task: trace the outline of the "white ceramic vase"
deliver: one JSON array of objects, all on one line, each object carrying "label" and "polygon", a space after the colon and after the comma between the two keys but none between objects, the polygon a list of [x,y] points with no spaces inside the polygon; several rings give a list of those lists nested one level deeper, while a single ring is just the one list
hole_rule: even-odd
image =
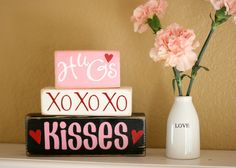
[{"label": "white ceramic vase", "polygon": [[197,113],[192,102],[192,97],[188,96],[178,96],[180,97],[176,97],[168,118],[167,125],[166,149],[166,154],[168,158],[177,159],[194,159],[200,157],[200,140],[199,121]]}]

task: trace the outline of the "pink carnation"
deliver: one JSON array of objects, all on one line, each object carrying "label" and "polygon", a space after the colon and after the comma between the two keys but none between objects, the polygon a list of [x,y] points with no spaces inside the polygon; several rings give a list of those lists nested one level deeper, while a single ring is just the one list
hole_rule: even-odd
[{"label": "pink carnation", "polygon": [[156,35],[154,44],[155,48],[150,49],[150,57],[156,62],[161,60],[165,61],[165,66],[175,67],[180,71],[184,71],[188,70],[192,68],[197,59],[197,55],[196,54],[193,50],[199,46],[199,42],[194,42],[196,36],[193,30],[181,28],[178,24],[174,23],[165,29],[160,30]]},{"label": "pink carnation", "polygon": [[236,15],[236,0],[224,0],[224,4],[226,8],[227,14],[230,15]]},{"label": "pink carnation", "polygon": [[224,0],[210,0],[210,1],[212,4],[215,10],[217,10],[221,9],[224,5]]},{"label": "pink carnation", "polygon": [[160,17],[163,15],[167,7],[167,2],[164,0],[150,0],[144,4],[139,6],[133,11],[133,15],[131,18],[132,22],[134,22],[134,31],[137,32],[142,33],[146,31],[148,27],[147,20],[148,18],[152,18],[154,14],[155,14]]},{"label": "pink carnation", "polygon": [[215,10],[218,10],[222,8],[222,7],[226,7],[226,13],[227,15],[231,15],[234,16],[234,20],[236,24],[236,18],[235,20],[236,14],[236,0],[210,0]]}]

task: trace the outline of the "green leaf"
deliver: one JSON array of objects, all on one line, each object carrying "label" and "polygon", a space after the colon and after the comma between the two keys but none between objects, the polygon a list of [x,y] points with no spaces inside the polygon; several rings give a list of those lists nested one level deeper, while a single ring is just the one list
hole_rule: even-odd
[{"label": "green leaf", "polygon": [[202,69],[201,68],[205,70],[205,71],[209,71],[209,67],[208,69],[207,67],[198,65],[199,66],[194,66],[192,69],[191,77],[192,75],[193,79],[197,74],[198,70]]},{"label": "green leaf", "polygon": [[157,15],[155,13],[154,16],[152,18],[148,18],[147,22],[148,24],[155,34],[157,33],[155,32],[158,32],[161,28],[161,24],[159,19]]},{"label": "green leaf", "polygon": [[213,17],[212,19],[212,14],[210,12],[209,16],[212,22],[214,22]]},{"label": "green leaf", "polygon": [[162,27],[161,26],[160,21],[156,14],[153,16],[153,25],[157,31],[158,30]]},{"label": "green leaf", "polygon": [[231,16],[232,15],[228,15],[226,12],[226,7],[222,7],[222,8],[216,11],[215,16],[215,21],[212,23],[214,28],[215,27],[216,27],[221,24],[227,21]]},{"label": "green leaf", "polygon": [[210,71],[209,68],[203,66],[199,66],[199,67],[204,69],[206,71]]},{"label": "green leaf", "polygon": [[172,82],[173,91],[175,94],[176,87],[175,82],[176,84],[176,79],[173,79]]},{"label": "green leaf", "polygon": [[183,81],[184,77],[189,77],[187,78],[191,79],[191,76],[187,74],[183,74],[182,76],[181,74],[181,81],[182,79]]},{"label": "green leaf", "polygon": [[194,76],[196,76],[198,71],[200,68],[200,66],[196,65],[194,65],[192,69],[191,77],[194,78],[196,77]]}]

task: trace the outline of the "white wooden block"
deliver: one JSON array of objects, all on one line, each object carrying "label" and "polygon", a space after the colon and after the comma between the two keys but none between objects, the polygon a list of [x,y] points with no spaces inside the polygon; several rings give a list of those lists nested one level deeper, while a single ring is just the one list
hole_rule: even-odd
[{"label": "white wooden block", "polygon": [[65,89],[45,88],[41,90],[41,110],[43,115],[70,115],[93,116],[131,116],[132,112],[132,87],[122,87],[121,88],[101,89]]}]

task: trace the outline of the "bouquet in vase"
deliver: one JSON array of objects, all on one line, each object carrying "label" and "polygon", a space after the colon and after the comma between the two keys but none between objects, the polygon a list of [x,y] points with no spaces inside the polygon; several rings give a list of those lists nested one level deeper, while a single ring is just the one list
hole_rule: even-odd
[{"label": "bouquet in vase", "polygon": [[[197,54],[194,50],[200,46],[200,42],[196,41],[196,36],[193,30],[185,28],[176,23],[173,23],[166,27],[163,27],[160,20],[165,14],[168,4],[166,0],[149,0],[149,1],[137,7],[133,12],[131,19],[134,25],[134,32],[143,33],[150,28],[154,34],[154,47],[150,49],[149,54],[152,60],[156,62],[163,61],[166,67],[171,67],[173,74],[172,86],[174,91],[178,89],[178,95],[175,99],[174,104],[168,118],[167,125],[166,152],[167,158],[188,159],[198,158],[200,155],[200,136],[198,116],[192,102],[191,92],[199,70],[210,71],[207,67],[200,65],[205,52],[214,32],[216,32],[217,28],[227,21],[231,19],[231,17],[236,24],[236,0],[209,0],[215,10],[214,14],[210,13],[209,18],[211,21],[210,29],[205,41],[202,46],[201,51]],[[183,90],[183,80],[188,79],[188,86],[186,91]]]}]

